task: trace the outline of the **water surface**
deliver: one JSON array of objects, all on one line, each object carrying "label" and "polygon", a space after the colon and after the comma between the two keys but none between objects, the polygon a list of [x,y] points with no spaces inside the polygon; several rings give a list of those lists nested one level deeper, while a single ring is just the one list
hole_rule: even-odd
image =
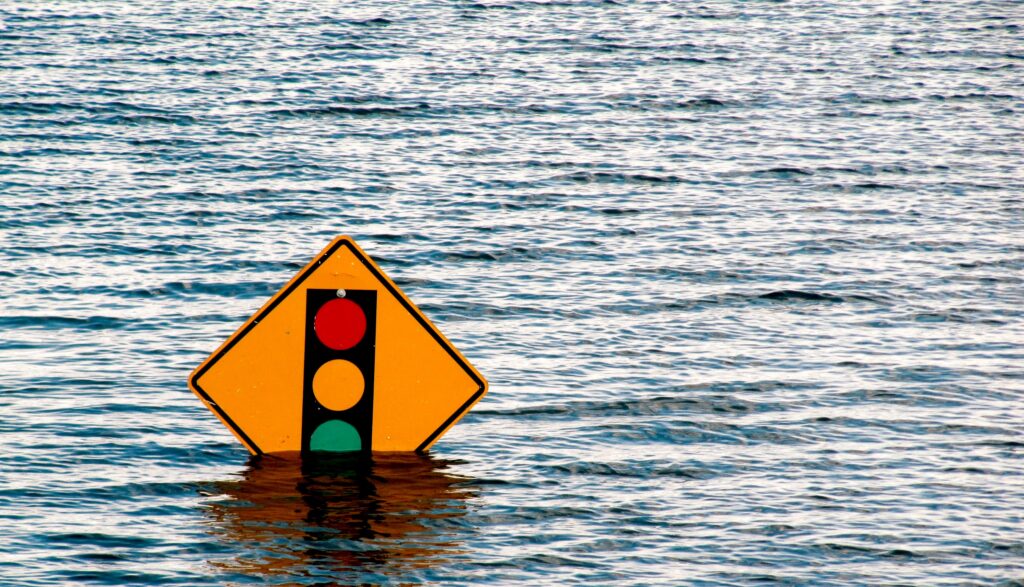
[{"label": "water surface", "polygon": [[[1024,582],[1024,351],[1024,112],[1022,14],[1015,2],[813,3],[809,2],[499,1],[208,3],[189,1],[14,3],[0,6],[0,581],[6,584],[275,584],[384,583],[978,585]],[[248,454],[186,388],[187,374],[335,235],[353,235],[492,383],[489,395],[426,455],[326,464],[283,459],[248,460]]]}]

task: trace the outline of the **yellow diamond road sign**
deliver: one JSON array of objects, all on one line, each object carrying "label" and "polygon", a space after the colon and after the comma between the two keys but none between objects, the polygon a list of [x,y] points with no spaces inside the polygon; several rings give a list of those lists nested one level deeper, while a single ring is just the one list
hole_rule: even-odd
[{"label": "yellow diamond road sign", "polygon": [[422,313],[351,239],[342,235],[332,242],[190,375],[189,387],[253,454],[284,452],[425,451],[486,393],[487,382]]}]

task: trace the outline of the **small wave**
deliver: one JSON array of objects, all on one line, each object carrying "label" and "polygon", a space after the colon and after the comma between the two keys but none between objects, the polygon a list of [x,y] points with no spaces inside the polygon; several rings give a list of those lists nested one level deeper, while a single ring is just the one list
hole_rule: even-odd
[{"label": "small wave", "polygon": [[[556,404],[548,404],[505,409],[495,409],[477,408],[473,413],[479,416],[509,417],[518,419],[534,417],[542,419],[552,417],[576,420],[581,418],[603,416],[652,416],[683,412],[701,414],[737,414],[784,409],[784,406],[762,402],[756,404],[736,397],[728,392],[741,391],[767,391],[781,387],[794,388],[792,383],[765,381],[740,383],[720,383],[709,386],[681,387],[672,389],[681,393],[692,394],[688,397],[674,396],[660,396],[623,400],[601,401],[579,401]],[[696,395],[701,392],[712,392],[707,394]]]},{"label": "small wave", "polygon": [[894,185],[875,182],[865,182],[863,183],[853,184],[855,189],[867,190],[886,189],[898,189],[898,186]]},{"label": "small wave", "polygon": [[816,171],[824,173],[832,172],[837,173],[849,173],[861,175],[874,176],[880,174],[894,174],[905,175],[911,173],[910,169],[904,166],[896,164],[881,164],[879,165],[865,164],[857,167],[849,166],[825,166],[819,167]]},{"label": "small wave", "polygon": [[869,96],[854,92],[848,92],[827,100],[832,103],[873,104],[894,104],[913,103],[920,102],[921,98],[910,96]]},{"label": "small wave", "polygon": [[390,107],[376,106],[359,107],[341,106],[327,106],[307,108],[277,109],[268,112],[272,115],[286,117],[328,117],[332,116],[373,117],[401,117],[426,112],[432,109],[426,102],[411,106],[394,106]]},{"label": "small wave", "polygon": [[756,170],[750,173],[751,176],[756,177],[767,177],[790,178],[800,176],[810,176],[814,175],[814,172],[801,168],[795,167],[776,167],[762,170]]},{"label": "small wave", "polygon": [[[346,18],[332,15],[319,18],[320,22],[326,25],[342,25],[362,27],[378,27],[392,25],[394,21],[385,17],[361,18]],[[345,31],[344,34],[351,35],[351,31]]]},{"label": "small wave", "polygon": [[445,261],[453,260],[464,261],[479,261],[509,263],[540,260],[551,262],[566,260],[595,259],[610,259],[607,255],[580,248],[558,247],[535,247],[514,246],[491,250],[473,250],[436,253],[435,257]]},{"label": "small wave", "polygon": [[630,315],[637,316],[667,312],[696,312],[711,307],[727,307],[769,302],[777,303],[796,302],[826,302],[830,303],[851,302],[861,302],[886,305],[892,302],[885,294],[846,294],[842,296],[831,294],[822,294],[797,290],[779,290],[766,293],[727,293],[696,298],[649,302],[618,302],[613,304],[601,305],[591,310],[576,312],[585,315]]},{"label": "small wave", "polygon": [[561,181],[568,181],[576,183],[599,183],[644,184],[659,184],[678,183],[684,181],[676,176],[663,176],[640,173],[600,172],[578,171],[572,173],[553,176],[550,180]]},{"label": "small wave", "polygon": [[0,102],[0,114],[14,115],[17,114],[52,114],[64,111],[78,111],[86,109],[85,105],[72,103],[56,102],[19,102]]},{"label": "small wave", "polygon": [[479,10],[518,10],[517,6],[510,4],[487,4],[478,2],[474,2],[465,6],[466,9]]},{"label": "small wave", "polygon": [[355,43],[348,42],[344,43],[327,44],[320,46],[321,49],[329,51],[352,50],[359,51],[372,49],[372,47]]},{"label": "small wave", "polygon": [[551,465],[543,468],[550,471],[567,475],[627,477],[648,479],[659,477],[672,477],[697,480],[710,479],[722,474],[722,472],[707,468],[687,466],[676,464],[667,465],[648,462],[638,462],[634,463],[626,462],[611,463],[603,462],[577,462],[563,465]]},{"label": "small wave", "polygon": [[141,548],[161,544],[162,540],[137,536],[114,535],[99,533],[67,533],[63,534],[46,534],[47,543],[71,545],[88,545],[93,547],[114,548]]},{"label": "small wave", "polygon": [[1004,441],[981,441],[974,444],[980,446],[985,446],[1005,448],[1024,448],[1024,441],[1016,440],[1006,440]]},{"label": "small wave", "polygon": [[141,125],[160,124],[179,126],[189,126],[200,122],[196,117],[190,115],[176,114],[147,114],[125,115],[118,114],[104,117],[87,119],[76,121],[76,124],[82,123],[112,125],[137,126]]},{"label": "small wave", "polygon": [[714,98],[707,97],[684,100],[669,100],[647,99],[634,102],[624,102],[613,104],[614,108],[631,110],[650,111],[695,110],[709,110],[720,109],[728,106],[728,103]]},{"label": "small wave", "polygon": [[[903,189],[899,185],[876,182],[861,182],[853,184],[846,184],[836,183],[827,185],[828,189],[845,193],[862,193],[867,191],[882,190],[894,190]],[[862,214],[869,213],[876,214],[880,213],[885,214],[890,214],[891,212],[887,210],[881,210],[863,211],[860,210],[856,211],[846,211],[849,213],[858,213]]]},{"label": "small wave", "polygon": [[915,313],[909,316],[909,319],[918,323],[947,323],[999,325],[1006,325],[1006,321],[991,317],[986,317],[976,310],[948,310],[946,311],[925,311]]},{"label": "small wave", "polygon": [[675,108],[692,109],[697,109],[718,108],[727,106],[727,103],[713,98],[698,98],[675,103]]},{"label": "small wave", "polygon": [[50,156],[60,155],[61,156],[69,156],[76,155],[87,156],[95,153],[89,150],[62,148],[46,147],[42,148],[25,149],[20,151],[6,152],[0,151],[0,157],[11,157],[18,158],[27,157]]},{"label": "small wave", "polygon": [[949,49],[945,50],[931,50],[923,52],[925,55],[934,56],[945,57],[949,56],[954,57],[969,57],[992,58],[1024,59],[1024,53],[1018,53],[1007,51],[993,51],[974,49]]},{"label": "small wave", "polygon": [[778,290],[756,296],[760,299],[785,302],[790,301],[801,301],[828,302],[837,303],[845,301],[843,297],[831,294],[827,294],[798,290]]},{"label": "small wave", "polygon": [[956,94],[948,95],[934,94],[929,96],[929,98],[938,101],[962,102],[965,101],[983,101],[983,102],[1004,100],[1002,101],[1016,101],[1020,98],[1012,94],[977,92],[976,93]]},{"label": "small wave", "polygon": [[0,316],[0,328],[18,328],[41,329],[45,330],[67,328],[90,330],[101,330],[120,329],[135,322],[131,319],[106,316],[95,316],[77,317],[46,315],[36,316]]},{"label": "small wave", "polygon": [[381,17],[359,20],[349,20],[348,24],[359,26],[386,26],[394,23],[389,19]]},{"label": "small wave", "polygon": [[655,62],[678,63],[703,64],[709,63],[708,59],[692,57],[674,56],[655,56],[649,60]]},{"label": "small wave", "polygon": [[159,146],[180,147],[209,146],[219,144],[219,142],[207,139],[203,140],[178,137],[148,137],[144,138],[129,138],[126,142],[134,146]]},{"label": "small wave", "polygon": [[275,283],[260,281],[224,283],[209,283],[197,281],[189,282],[179,281],[167,283],[157,288],[149,289],[135,289],[125,293],[130,297],[157,297],[166,296],[174,298],[189,296],[204,295],[242,299],[246,299],[271,295],[278,288]]}]

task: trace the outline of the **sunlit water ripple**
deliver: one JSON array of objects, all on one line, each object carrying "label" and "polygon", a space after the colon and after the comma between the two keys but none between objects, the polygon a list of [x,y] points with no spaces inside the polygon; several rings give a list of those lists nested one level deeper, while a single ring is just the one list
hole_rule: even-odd
[{"label": "sunlit water ripple", "polygon": [[[187,1],[5,3],[0,10],[0,584],[451,583],[612,584],[1022,584],[1024,580],[1024,351],[1024,36],[1019,2],[892,3],[559,1],[293,2],[239,4]],[[254,461],[185,387],[190,371],[336,234],[352,234],[491,381],[491,393],[426,456],[379,458],[373,463]]]}]

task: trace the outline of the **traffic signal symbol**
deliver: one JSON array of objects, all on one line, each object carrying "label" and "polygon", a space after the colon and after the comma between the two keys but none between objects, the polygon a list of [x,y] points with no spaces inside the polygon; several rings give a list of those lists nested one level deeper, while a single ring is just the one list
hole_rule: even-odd
[{"label": "traffic signal symbol", "polygon": [[306,294],[306,320],[302,420],[302,451],[307,452],[339,452],[370,451],[372,437],[376,327],[377,291],[371,290],[307,289]]},{"label": "traffic signal symbol", "polygon": [[[189,387],[253,455],[342,448],[381,452],[426,451],[486,393],[486,381],[415,305],[352,239],[342,236],[333,240],[195,369],[189,379]],[[337,296],[338,288],[345,289],[345,297]]]}]

